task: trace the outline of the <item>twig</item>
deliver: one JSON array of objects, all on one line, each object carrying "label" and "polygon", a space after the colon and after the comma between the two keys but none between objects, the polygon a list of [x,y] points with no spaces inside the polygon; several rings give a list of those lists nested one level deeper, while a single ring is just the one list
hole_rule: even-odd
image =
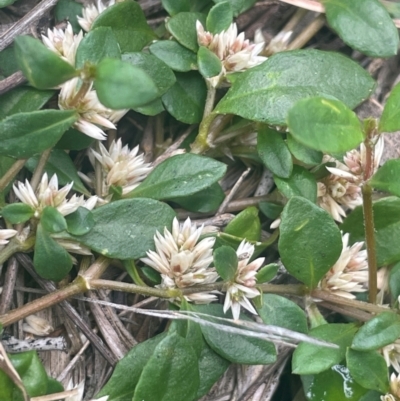
[{"label": "twig", "polygon": [[18,71],[6,78],[0,81],[0,95],[5,93],[17,86],[21,85],[22,83],[26,82],[26,78],[24,76],[21,71]]},{"label": "twig", "polygon": [[3,291],[0,298],[0,315],[4,314],[9,308],[11,303],[16,281],[19,266],[17,260],[13,257],[9,259],[4,281]]},{"label": "twig", "polygon": [[1,177],[0,182],[0,192],[4,190],[11,181],[25,165],[27,159],[20,159],[15,162],[5,174]]},{"label": "twig", "polygon": [[48,160],[52,150],[52,148],[49,148],[42,153],[40,157],[37,165],[35,169],[32,177],[30,183],[31,186],[33,191],[37,191],[36,190],[41,180],[45,166]]}]

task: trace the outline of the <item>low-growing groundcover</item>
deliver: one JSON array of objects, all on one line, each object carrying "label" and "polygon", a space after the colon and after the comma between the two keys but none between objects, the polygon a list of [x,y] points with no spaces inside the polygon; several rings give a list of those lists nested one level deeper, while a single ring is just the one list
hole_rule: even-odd
[{"label": "low-growing groundcover", "polygon": [[[29,35],[15,35],[12,46],[0,52],[0,70],[5,88],[0,98],[0,192],[1,198],[0,261],[3,266],[0,320],[4,346],[0,348],[0,400],[188,401],[218,399],[272,399],[277,385],[265,384],[274,372],[289,371],[275,399],[322,401],[400,401],[400,317],[398,312],[400,291],[400,200],[400,159],[383,160],[385,139],[400,131],[400,84],[392,88],[378,119],[353,110],[371,96],[378,85],[369,72],[351,57],[314,44],[306,47],[284,29],[271,40],[258,31],[255,42],[245,38],[235,22],[260,6],[255,0],[161,0],[158,20],[146,19],[144,3],[130,0],[81,4],[72,0],[59,0],[52,15],[59,25],[43,33],[40,40]],[[335,32],[358,59],[370,60],[396,57],[399,41],[395,23],[400,11],[391,3],[375,0],[324,0],[320,3],[331,36]],[[68,348],[71,358],[78,353],[92,356],[92,374],[77,380],[68,367],[58,375],[50,372],[35,351],[56,348],[49,336],[60,338],[58,349],[65,349],[63,337],[72,337],[77,335]],[[14,353],[9,343],[15,323],[26,319],[20,330],[33,336],[27,351]],[[237,365],[273,367],[242,370],[250,381],[222,393],[215,385],[223,376],[242,380]],[[58,304],[65,315],[65,328],[54,328],[39,312]],[[16,87],[8,78],[21,70],[27,83]],[[37,289],[38,283],[47,293],[35,298],[20,295]],[[312,23],[321,25],[322,17],[314,15]],[[303,12],[297,12],[290,23],[300,20]],[[1,7],[12,5],[12,1],[0,2]]]}]

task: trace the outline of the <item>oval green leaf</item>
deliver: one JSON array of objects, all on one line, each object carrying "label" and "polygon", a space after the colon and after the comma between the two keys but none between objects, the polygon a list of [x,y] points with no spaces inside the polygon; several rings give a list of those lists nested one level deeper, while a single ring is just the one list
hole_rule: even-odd
[{"label": "oval green leaf", "polygon": [[389,278],[389,283],[390,293],[391,295],[393,300],[397,300],[400,295],[400,263],[398,262],[391,268]]},{"label": "oval green leaf", "polygon": [[63,215],[55,208],[51,206],[47,206],[43,209],[40,220],[42,226],[44,230],[50,233],[58,233],[67,229],[67,224],[65,219]]},{"label": "oval green leaf", "polygon": [[394,87],[388,98],[383,111],[381,117],[379,124],[379,132],[386,132],[390,133],[395,132],[400,130],[400,83]]},{"label": "oval green leaf", "polygon": [[286,142],[289,149],[293,156],[299,161],[303,163],[308,166],[314,166],[318,165],[322,163],[323,153],[310,148],[302,144],[294,139],[292,135],[288,134]]},{"label": "oval green leaf", "polygon": [[235,251],[232,247],[228,246],[221,246],[214,251],[213,255],[214,265],[220,277],[225,281],[232,281],[236,274],[238,266],[238,258]]},{"label": "oval green leaf", "polygon": [[400,175],[400,159],[392,159],[386,161],[384,165],[380,167],[376,173],[371,178],[369,182],[372,187],[379,190],[387,192],[400,197],[400,183],[399,179]]},{"label": "oval green leaf", "polygon": [[260,241],[261,233],[261,224],[260,220],[258,216],[259,213],[256,207],[252,206],[247,208],[243,210],[231,220],[225,228],[224,233],[234,236],[246,239],[249,241]]},{"label": "oval green leaf", "polygon": [[275,263],[271,263],[261,268],[257,273],[255,277],[258,284],[260,284],[268,282],[272,280],[276,275],[279,269],[279,265]]},{"label": "oval green leaf", "polygon": [[79,207],[76,211],[66,216],[65,219],[67,223],[67,230],[70,234],[80,236],[78,235],[83,235],[89,232],[93,227],[95,223],[93,216],[91,211],[83,207]]},{"label": "oval green leaf", "polygon": [[34,214],[34,209],[30,206],[24,203],[14,203],[6,206],[1,210],[1,214],[9,223],[14,224],[18,224],[23,223],[29,220]]},{"label": "oval green leaf", "polygon": [[206,30],[214,34],[217,34],[228,29],[233,19],[233,11],[231,5],[228,1],[222,1],[213,6],[210,10],[207,16],[206,23]]},{"label": "oval green leaf", "polygon": [[197,62],[199,71],[204,78],[210,78],[219,75],[222,69],[222,63],[218,56],[210,50],[204,46],[200,46],[197,55]]}]

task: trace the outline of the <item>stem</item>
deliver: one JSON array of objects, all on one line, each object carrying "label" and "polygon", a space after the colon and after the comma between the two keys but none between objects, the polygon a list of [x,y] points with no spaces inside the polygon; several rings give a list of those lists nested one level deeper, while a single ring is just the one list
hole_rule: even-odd
[{"label": "stem", "polygon": [[144,282],[140,276],[136,266],[134,260],[130,260],[122,261],[128,273],[132,279],[135,284],[144,287],[148,287],[145,282]]},{"label": "stem", "polygon": [[216,93],[216,89],[206,78],[207,90],[207,94],[204,111],[203,116],[203,120],[210,115],[214,107]]},{"label": "stem", "polygon": [[[100,162],[96,157],[95,160],[95,191],[97,196],[102,197],[103,195],[103,173],[102,166]],[[95,149],[97,153],[101,154],[99,145],[101,141],[96,141],[95,145]]]},{"label": "stem", "polygon": [[194,142],[191,146],[191,152],[197,154],[203,153],[204,152],[209,149],[208,136],[210,127],[212,123],[216,117],[216,114],[212,113],[207,116],[208,117],[203,118],[202,122],[200,123],[199,132]]},{"label": "stem", "polygon": [[2,192],[11,181],[25,165],[27,159],[20,159],[15,162],[5,174],[1,177],[0,182],[0,192]]},{"label": "stem", "polygon": [[36,167],[31,180],[30,183],[31,186],[33,191],[36,191],[42,177],[43,171],[52,150],[52,148],[48,148],[50,149],[45,150],[41,155],[38,163]]},{"label": "stem", "polygon": [[21,242],[15,237],[11,239],[7,246],[0,251],[0,265],[2,264],[17,252],[22,252],[27,251],[32,248],[35,242],[35,236],[30,236],[26,241],[22,242]]}]

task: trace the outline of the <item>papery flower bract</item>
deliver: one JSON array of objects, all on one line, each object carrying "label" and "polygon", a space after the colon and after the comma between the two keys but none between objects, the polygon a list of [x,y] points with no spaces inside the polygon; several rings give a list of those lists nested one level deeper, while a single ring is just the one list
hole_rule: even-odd
[{"label": "papery flower bract", "polygon": [[4,245],[6,245],[9,241],[10,238],[14,237],[17,233],[17,231],[12,229],[0,229],[0,249],[2,249]]},{"label": "papery flower bract", "polygon": [[83,37],[83,32],[81,31],[76,36],[73,32],[72,25],[68,21],[65,31],[61,29],[53,28],[53,30],[48,29],[47,36],[42,34],[42,40],[46,47],[51,50],[74,67],[75,67],[75,61],[76,51]]},{"label": "papery flower bract", "polygon": [[400,339],[397,339],[395,342],[386,346],[381,349],[381,352],[386,362],[387,366],[388,367],[392,366],[395,371],[399,374],[400,374]]},{"label": "papery flower bract", "polygon": [[239,319],[240,311],[241,306],[254,314],[258,314],[248,299],[259,296],[260,294],[259,290],[255,288],[257,270],[261,267],[264,262],[264,258],[259,258],[249,263],[249,261],[254,252],[254,246],[244,240],[240,244],[236,252],[238,259],[238,267],[233,281],[229,285],[226,292],[226,296],[223,309],[225,314],[230,307],[232,309],[232,313],[235,320]]},{"label": "papery flower bract", "polygon": [[35,211],[34,216],[39,219],[41,213],[46,206],[51,206],[55,208],[64,216],[65,216],[74,212],[81,206],[91,210],[96,205],[97,197],[95,196],[85,200],[83,195],[81,196],[74,195],[69,199],[65,198],[73,186],[73,182],[64,186],[64,187],[58,190],[58,179],[56,174],[53,175],[49,182],[47,173],[44,173],[36,193],[36,195],[27,179],[24,183],[18,182],[12,186],[16,195],[22,202],[32,207]]},{"label": "papery flower bract", "polygon": [[110,186],[118,186],[122,188],[122,194],[128,193],[134,189],[145,179],[152,169],[150,163],[145,163],[143,154],[138,155],[139,145],[130,151],[128,145],[122,146],[122,140],[112,141],[108,151],[102,144],[99,144],[100,150],[100,154],[92,149],[89,152],[89,159],[94,167],[96,158],[99,161],[103,169],[104,174],[103,187],[102,192],[103,196],[108,196]]},{"label": "papery flower bract", "polygon": [[[173,221],[172,234],[166,227],[164,230],[164,236],[157,232],[154,238],[155,242],[156,251],[147,251],[147,257],[140,260],[147,265],[153,268],[161,274],[162,282],[158,287],[164,289],[180,289],[197,285],[213,283],[219,278],[214,268],[209,267],[213,260],[212,253],[213,246],[215,242],[215,238],[205,238],[199,242],[199,238],[203,230],[203,226],[196,228],[196,224],[192,224],[189,217],[181,227],[178,221],[175,217]],[[194,301],[198,303],[208,303],[216,299],[216,295],[205,292],[186,295],[185,299],[189,301]]]},{"label": "papery flower bract", "polygon": [[342,235],[342,242],[343,246],[341,255],[337,261],[326,274],[320,282],[318,287],[331,292],[336,295],[351,299],[356,298],[351,292],[364,292],[367,290],[368,276],[368,272],[367,251],[362,249],[364,242],[357,242],[351,246],[348,246],[349,234]]},{"label": "papery flower bract", "polygon": [[82,28],[88,33],[94,21],[102,12],[110,6],[115,4],[115,0],[109,0],[106,6],[101,0],[97,0],[96,4],[90,4],[82,10],[82,17],[78,16],[77,18],[78,22]]},{"label": "papery flower bract", "polygon": [[39,336],[46,336],[51,333],[54,329],[49,322],[45,319],[41,317],[34,315],[30,315],[25,318],[25,322],[27,322],[23,324],[23,331]]}]

